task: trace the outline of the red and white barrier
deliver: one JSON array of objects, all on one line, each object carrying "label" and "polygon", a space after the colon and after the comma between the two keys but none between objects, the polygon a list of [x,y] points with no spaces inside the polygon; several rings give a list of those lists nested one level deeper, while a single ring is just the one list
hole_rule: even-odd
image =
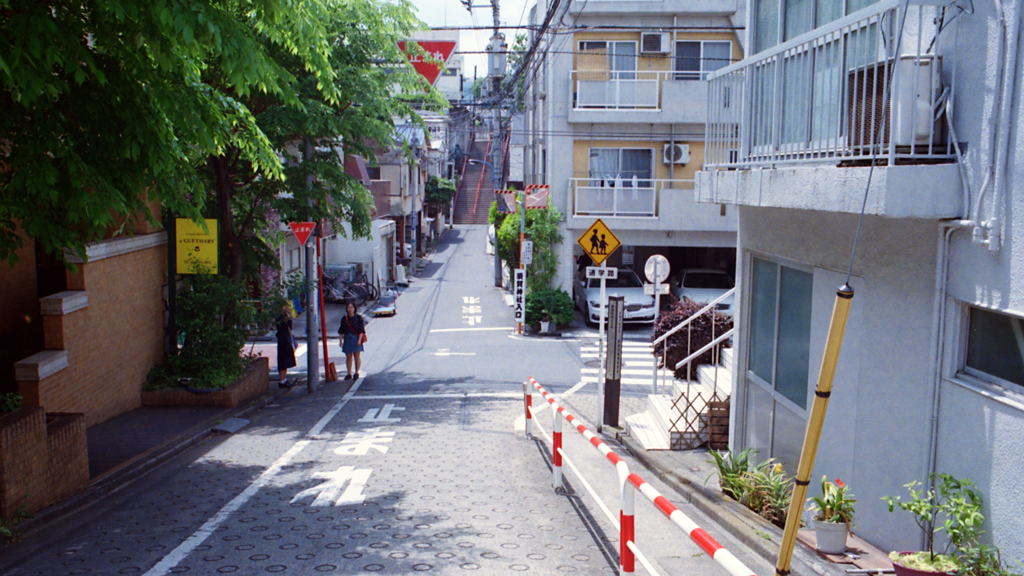
[{"label": "red and white barrier", "polygon": [[[634,491],[638,490],[653,503],[655,507],[679,527],[712,558],[733,576],[754,576],[754,572],[720,544],[637,474],[629,472],[627,463],[609,448],[557,402],[556,398],[542,387],[534,378],[530,377],[528,381],[553,408],[552,458],[555,488],[561,485],[562,447],[561,415],[572,425],[615,466],[619,476],[620,496],[620,574],[634,574],[636,557],[635,550],[635,538]],[[525,385],[527,434],[531,429],[532,395]]]}]

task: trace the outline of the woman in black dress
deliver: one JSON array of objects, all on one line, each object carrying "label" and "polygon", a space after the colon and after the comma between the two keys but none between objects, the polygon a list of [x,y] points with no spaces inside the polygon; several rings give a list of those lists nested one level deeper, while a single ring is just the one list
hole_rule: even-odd
[{"label": "woman in black dress", "polygon": [[279,375],[279,385],[286,387],[290,385],[287,381],[287,370],[296,366],[295,351],[295,345],[292,330],[293,325],[290,307],[286,305],[281,308],[281,313],[276,320],[277,356],[277,360]]}]

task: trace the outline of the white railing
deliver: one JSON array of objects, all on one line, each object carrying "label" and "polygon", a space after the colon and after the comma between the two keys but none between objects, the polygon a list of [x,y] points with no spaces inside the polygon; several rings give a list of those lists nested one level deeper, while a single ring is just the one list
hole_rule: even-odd
[{"label": "white railing", "polygon": [[671,180],[637,179],[634,186],[633,180],[584,178],[572,178],[569,183],[572,190],[574,216],[596,216],[630,218],[658,218],[658,212],[660,191],[664,189],[694,189],[694,180]]},{"label": "white railing", "polygon": [[573,108],[578,110],[595,109],[622,109],[659,111],[661,107],[661,85],[664,80],[672,77],[673,71],[649,71],[577,70],[570,73],[574,90]]},{"label": "white railing", "polygon": [[[661,364],[668,369],[667,353],[668,347],[667,340],[676,333],[689,327],[693,321],[706,314],[713,313],[724,300],[735,295],[737,289],[735,287],[708,303],[704,307],[663,334],[652,342],[652,349],[656,349],[658,345],[662,344],[662,357]],[[714,325],[712,321],[712,332],[713,342],[696,352],[692,351],[689,345],[690,339],[688,335],[688,344],[687,348],[688,356],[676,364],[673,368],[678,369],[685,364],[687,368],[687,375],[690,371],[689,365],[695,359],[712,347],[719,344],[732,336],[735,328],[730,329],[717,338],[714,332]],[[652,392],[658,394],[659,361],[656,355],[653,360]],[[663,379],[662,386],[664,386],[665,371],[660,371]]]},{"label": "white railing", "polygon": [[[944,136],[946,105],[954,98],[955,68],[949,61],[959,41],[957,20],[952,5],[914,5],[926,0],[883,0],[873,5],[711,74],[709,81],[705,168],[747,168],[788,163],[865,161],[876,155],[891,165],[898,159],[952,160],[956,157],[952,141]],[[944,56],[935,54],[941,44]]]}]

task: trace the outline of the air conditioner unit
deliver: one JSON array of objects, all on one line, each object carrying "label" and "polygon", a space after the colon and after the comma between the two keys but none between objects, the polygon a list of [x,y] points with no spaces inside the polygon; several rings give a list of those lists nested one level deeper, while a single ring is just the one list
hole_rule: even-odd
[{"label": "air conditioner unit", "polygon": [[[897,61],[891,59],[848,71],[847,98],[848,109],[847,131],[851,147],[858,151],[866,150],[870,144],[887,145],[891,141],[897,146],[939,145],[943,141],[942,124],[936,120],[933,110],[942,90],[941,81],[941,56],[903,56]],[[885,85],[891,73],[893,86],[890,106],[884,106]],[[883,111],[889,109],[889,117],[883,124]]]},{"label": "air conditioner unit", "polygon": [[669,164],[686,165],[690,160],[690,153],[689,146],[684,144],[665,144],[663,148],[663,164]]},{"label": "air conditioner unit", "polygon": [[666,54],[670,52],[670,33],[641,33],[641,45],[640,50],[641,54]]}]

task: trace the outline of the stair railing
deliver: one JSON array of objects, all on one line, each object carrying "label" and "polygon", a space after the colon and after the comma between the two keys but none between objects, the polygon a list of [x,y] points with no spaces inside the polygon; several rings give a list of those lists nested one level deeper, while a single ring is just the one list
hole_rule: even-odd
[{"label": "stair railing", "polygon": [[[703,308],[680,323],[652,342],[652,350],[656,348],[658,344],[665,342],[668,338],[684,328],[688,328],[694,319],[703,315],[716,308],[718,304],[736,293],[735,287],[719,297],[710,302]],[[652,390],[654,394],[658,394],[658,369],[659,359],[655,355],[653,359]],[[663,356],[661,360],[661,365],[667,367],[667,343],[663,347]],[[664,386],[664,373],[662,376],[662,383]],[[714,323],[711,328],[714,330]]]},{"label": "stair railing", "polygon": [[[483,179],[486,172],[487,164],[483,163],[480,178],[478,182],[473,208],[473,217],[476,218],[477,211]],[[486,151],[484,155],[484,161],[488,158],[493,143],[493,139],[488,139],[488,143]],[[492,167],[492,182],[494,178],[493,165]]]}]

